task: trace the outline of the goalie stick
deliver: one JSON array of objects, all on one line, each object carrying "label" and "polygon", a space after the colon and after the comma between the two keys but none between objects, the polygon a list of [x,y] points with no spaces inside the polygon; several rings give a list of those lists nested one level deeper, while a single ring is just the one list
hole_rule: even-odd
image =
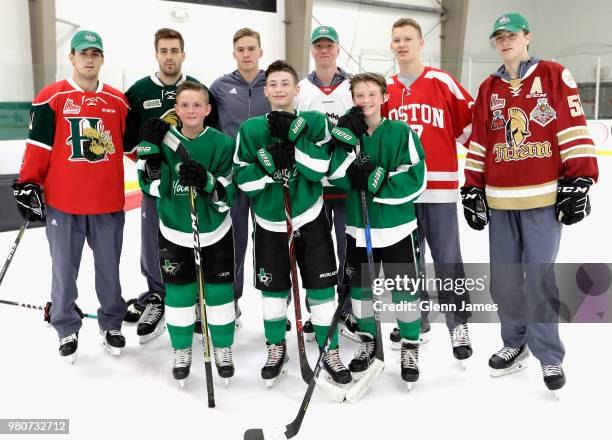
[{"label": "goalie stick", "polygon": [[[205,372],[206,380],[208,404],[208,408],[214,408],[215,404],[213,380],[211,363],[210,348],[210,340],[208,330],[205,299],[203,269],[202,270],[201,254],[198,219],[197,215],[195,188],[192,186],[189,187],[190,196],[191,218],[192,229],[193,235],[194,257],[196,269],[198,297],[200,305],[202,332],[202,340],[204,351]],[[175,151],[181,156],[182,160],[186,162],[191,159],[189,153],[182,143],[179,142]]]},{"label": "goalie stick", "polygon": [[295,419],[291,423],[287,424],[284,431],[282,428],[277,428],[271,431],[265,431],[260,428],[247,429],[244,434],[244,440],[270,440],[289,439],[295,437],[298,433],[304,418],[316,386],[318,377],[323,365],[324,356],[328,352],[332,337],[338,325],[343,308],[347,300],[349,300],[349,295],[345,295],[338,305],[333,317],[332,322],[328,331],[322,352],[320,354],[311,379]]}]

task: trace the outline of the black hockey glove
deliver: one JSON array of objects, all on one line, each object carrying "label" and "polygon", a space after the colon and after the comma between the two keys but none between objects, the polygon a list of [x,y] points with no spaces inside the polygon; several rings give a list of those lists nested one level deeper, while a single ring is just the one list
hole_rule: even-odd
[{"label": "black hockey glove", "polygon": [[360,190],[368,190],[369,180],[370,175],[374,171],[375,167],[369,162],[356,163],[358,161],[354,161],[347,169],[347,174],[353,188]]},{"label": "black hockey glove", "polygon": [[464,186],[460,190],[464,212],[464,216],[468,224],[472,229],[479,230],[483,230],[488,223],[489,219],[489,211],[484,191],[480,188],[473,186]]},{"label": "black hockey glove", "polygon": [[140,136],[141,140],[152,144],[158,146],[160,146],[166,133],[170,128],[170,124],[161,119],[157,118],[149,118],[144,124],[142,128]]},{"label": "black hockey glove", "polygon": [[161,179],[161,154],[154,154],[146,156],[145,165],[145,170],[150,180],[156,180]]},{"label": "black hockey glove", "polygon": [[593,182],[592,179],[585,177],[575,177],[559,179],[558,183],[557,196],[555,208],[555,213],[558,221],[566,225],[571,225],[580,221],[590,214],[591,210],[590,202],[588,192]]},{"label": "black hockey glove", "polygon": [[218,187],[222,187],[222,185],[218,185],[215,177],[209,172],[198,162],[193,160],[190,160],[180,165],[178,173],[179,175],[179,183],[184,186],[194,186],[198,192],[208,195],[212,194]]},{"label": "black hockey glove", "polygon": [[41,186],[31,183],[19,183],[16,179],[12,185],[14,196],[17,202],[17,206],[20,213],[24,219],[29,215],[31,220],[38,220],[45,221],[45,205],[43,201]]},{"label": "black hockey glove", "polygon": [[302,117],[298,117],[296,114],[283,111],[273,111],[267,114],[268,123],[270,127],[270,134],[273,136],[288,140],[292,142],[295,142],[306,126],[306,122]]},{"label": "black hockey glove", "polygon": [[358,138],[361,138],[367,131],[368,127],[365,121],[365,117],[361,108],[357,106],[353,106],[346,114],[339,118],[338,122],[337,127],[348,129],[352,134]]},{"label": "black hockey glove", "polygon": [[295,163],[295,148],[292,143],[286,142],[272,144],[267,147],[267,150],[272,158],[274,165],[276,170],[291,169]]}]

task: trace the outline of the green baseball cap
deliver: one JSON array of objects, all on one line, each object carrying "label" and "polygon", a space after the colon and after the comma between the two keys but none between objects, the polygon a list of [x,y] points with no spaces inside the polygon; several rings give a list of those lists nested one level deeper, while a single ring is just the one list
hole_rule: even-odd
[{"label": "green baseball cap", "polygon": [[335,43],[339,43],[339,39],[338,35],[336,31],[333,27],[327,26],[319,26],[313,30],[311,37],[311,44],[314,44],[318,40],[324,38],[331,40]]},{"label": "green baseball cap", "polygon": [[73,37],[71,41],[71,49],[74,49],[76,51],[80,51],[91,48],[100,49],[98,50],[103,51],[103,44],[101,39],[98,33],[92,31],[86,30],[81,30],[76,33]]},{"label": "green baseball cap", "polygon": [[517,32],[521,30],[530,31],[528,22],[521,14],[517,13],[508,13],[498,17],[494,24],[492,34],[491,32],[490,38],[494,37],[496,32],[502,30],[512,32]]}]

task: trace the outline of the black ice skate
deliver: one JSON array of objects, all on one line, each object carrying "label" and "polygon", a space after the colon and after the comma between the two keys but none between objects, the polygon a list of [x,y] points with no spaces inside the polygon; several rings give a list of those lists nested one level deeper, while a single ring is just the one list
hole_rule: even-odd
[{"label": "black ice skate", "polygon": [[499,377],[517,372],[527,367],[527,363],[523,361],[529,356],[529,351],[526,345],[523,345],[518,348],[504,347],[492,356],[489,360],[489,365],[491,368],[490,375],[493,377]]},{"label": "black ice skate", "polygon": [[78,333],[74,333],[66,337],[60,339],[59,353],[62,358],[73,365],[76,360],[77,356],[78,342]]},{"label": "black ice skate", "polygon": [[100,333],[102,337],[102,341],[101,344],[104,349],[115,358],[119,356],[121,351],[121,348],[125,347],[125,339],[120,330],[116,330],[102,331],[101,329]]},{"label": "black ice skate", "polygon": [[142,345],[147,343],[156,338],[164,333],[166,327],[164,311],[164,302],[159,294],[153,294],[148,300],[144,311],[138,322],[137,331],[139,338],[139,343]]},{"label": "black ice skate", "polygon": [[459,361],[464,369],[466,368],[466,360],[472,356],[473,352],[470,342],[467,323],[456,325],[453,330],[449,331],[450,335],[453,352],[454,357]]},{"label": "black ice skate", "polygon": [[304,337],[307,342],[312,342],[316,340],[314,328],[311,319],[308,319],[303,325],[303,331]]},{"label": "black ice skate", "polygon": [[213,349],[215,362],[219,376],[223,379],[226,386],[230,385],[229,384],[229,380],[234,374],[235,369],[234,367],[232,355],[232,348],[228,347],[220,348],[214,347]]},{"label": "black ice skate", "polygon": [[324,355],[323,366],[333,384],[345,385],[351,383],[352,379],[351,373],[342,362],[339,355],[339,348],[334,349],[329,349],[327,353]]},{"label": "black ice skate", "polygon": [[349,365],[349,369],[355,378],[359,377],[368,369],[375,359],[376,349],[376,340],[369,333],[361,332],[356,333],[359,338],[360,338],[361,344],[354,358]]},{"label": "black ice skate", "polygon": [[419,378],[419,369],[418,365],[419,351],[419,345],[418,341],[413,341],[405,339],[402,339],[401,344],[401,377],[406,383],[408,390],[411,390],[414,384]]},{"label": "black ice skate", "polygon": [[278,344],[271,344],[266,342],[268,355],[266,363],[261,370],[261,375],[262,379],[266,380],[268,389],[270,389],[286,376],[287,372],[287,363],[289,359],[286,348],[286,341],[284,340]]},{"label": "black ice skate", "polygon": [[[428,333],[430,332],[431,328],[429,321],[422,321],[420,334],[419,339],[419,344],[426,344],[429,340]],[[395,327],[390,334],[390,339],[392,342],[391,348],[395,350],[401,350],[401,337],[399,328]]]},{"label": "black ice skate", "polygon": [[174,352],[172,374],[174,378],[179,381],[179,384],[183,389],[184,385],[184,380],[189,376],[192,359],[192,349],[193,348],[189,347],[184,349],[175,349]]},{"label": "black ice skate", "polygon": [[558,399],[559,397],[557,391],[561,389],[566,383],[566,378],[563,370],[560,365],[548,364],[541,364],[542,371],[545,384],[548,389],[553,392],[554,397]]},{"label": "black ice skate", "polygon": [[356,334],[359,330],[359,328],[355,317],[351,314],[344,312],[342,312],[340,319],[338,323],[338,327],[340,334],[347,338],[356,342],[360,342],[360,338]]},{"label": "black ice skate", "polygon": [[130,323],[134,323],[138,322],[141,316],[145,309],[145,307],[139,305],[136,298],[134,298],[127,301],[127,311],[125,316],[123,320]]}]

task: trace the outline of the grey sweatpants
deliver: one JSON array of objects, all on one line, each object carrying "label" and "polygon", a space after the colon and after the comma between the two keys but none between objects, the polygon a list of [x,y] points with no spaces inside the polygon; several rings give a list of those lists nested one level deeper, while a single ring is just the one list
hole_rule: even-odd
[{"label": "grey sweatpants", "polygon": [[[430,249],[437,278],[458,280],[465,277],[460,248],[457,208],[456,203],[415,203],[418,227],[421,266],[424,272],[426,244]],[[469,292],[459,294],[451,290],[442,290],[438,295],[440,304],[455,304],[457,312],[445,312],[445,319],[448,329],[452,330],[456,325],[466,323],[472,312],[462,311],[464,303],[470,304]],[[421,293],[421,300],[429,300],[429,295],[424,288]],[[429,311],[425,310],[421,312],[422,320],[428,320]]]},{"label": "grey sweatpants", "polygon": [[143,292],[138,298],[138,303],[145,307],[148,298],[157,293],[163,298],[165,298],[165,287],[163,283],[159,261],[158,233],[159,227],[159,219],[157,211],[157,198],[149,195],[143,192],[141,206],[141,254],[140,258],[141,272],[145,278],[147,283],[147,291]]},{"label": "grey sweatpants", "polygon": [[491,267],[491,292],[493,299],[500,307],[501,335],[505,346],[516,348],[526,343],[533,354],[544,364],[561,364],[565,353],[564,347],[560,339],[556,313],[550,305],[556,301],[559,296],[552,267],[559,249],[562,227],[555,217],[553,206],[542,208],[523,210],[490,210],[489,239]]},{"label": "grey sweatpants", "polygon": [[126,303],[122,297],[119,274],[120,258],[122,246],[125,215],[123,211],[108,214],[82,215],[68,214],[47,205],[46,232],[49,244],[52,263],[51,312],[51,323],[61,338],[79,331],[82,323],[81,319],[75,310],[75,306],[78,295],[76,279],[77,280],[85,238],[93,252],[95,275],[95,288],[100,305],[97,311],[98,323],[101,330],[120,330],[127,309]]}]

